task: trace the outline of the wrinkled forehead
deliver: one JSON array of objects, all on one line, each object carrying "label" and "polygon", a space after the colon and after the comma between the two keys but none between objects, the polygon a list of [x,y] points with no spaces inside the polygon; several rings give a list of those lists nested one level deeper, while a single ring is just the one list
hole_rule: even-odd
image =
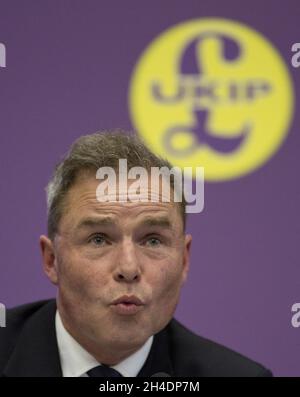
[{"label": "wrinkled forehead", "polygon": [[117,177],[115,181],[101,181],[97,180],[94,173],[83,173],[77,177],[75,182],[68,192],[65,201],[65,212],[73,218],[73,223],[78,221],[82,217],[92,213],[97,214],[111,215],[115,217],[119,217],[123,219],[128,218],[133,220],[144,217],[163,218],[168,219],[173,223],[175,227],[182,229],[182,221],[180,213],[180,207],[179,203],[175,203],[172,193],[172,188],[167,183],[163,189],[162,183],[151,183],[143,177],[133,181],[128,179],[120,181]]},{"label": "wrinkled forehead", "polygon": [[[75,188],[78,192],[86,190],[90,190],[94,191],[97,201],[102,202],[126,202],[155,202],[174,203],[174,192],[169,179],[162,176],[158,179],[151,176],[151,172],[146,171],[144,175],[140,175],[134,178],[129,179],[128,177],[118,173],[118,171],[112,170],[113,174],[104,179],[98,179],[97,172],[93,172],[88,170],[83,170],[78,174],[74,183],[70,190]],[[179,192],[179,188],[175,190]]]}]

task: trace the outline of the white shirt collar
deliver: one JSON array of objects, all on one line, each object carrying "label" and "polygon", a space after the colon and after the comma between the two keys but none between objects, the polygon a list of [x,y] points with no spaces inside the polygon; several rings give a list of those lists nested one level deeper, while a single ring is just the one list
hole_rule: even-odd
[{"label": "white shirt collar", "polygon": [[[91,369],[101,364],[75,340],[64,327],[59,313],[57,309],[55,320],[56,333],[59,353],[63,377],[85,377],[87,372]],[[139,350],[116,365],[112,367],[122,374],[125,377],[136,377],[145,363],[151,348],[153,340],[153,336],[151,336]]]}]

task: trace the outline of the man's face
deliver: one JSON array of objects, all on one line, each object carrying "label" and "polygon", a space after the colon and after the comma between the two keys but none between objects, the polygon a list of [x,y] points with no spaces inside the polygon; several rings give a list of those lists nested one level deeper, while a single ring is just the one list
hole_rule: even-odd
[{"label": "man's face", "polygon": [[[177,204],[161,202],[110,202],[102,203],[96,200],[96,188],[100,182],[91,176],[79,178],[67,194],[64,213],[61,219],[58,232],[53,243],[44,236],[40,237],[46,272],[51,281],[58,286],[58,307],[67,329],[74,335],[81,335],[83,340],[88,340],[101,346],[123,349],[138,348],[152,335],[161,330],[170,320],[175,310],[179,297],[181,287],[187,275],[191,237],[184,234],[182,221]],[[52,261],[46,258],[51,244]],[[121,299],[121,303],[115,304],[117,299]],[[146,196],[151,192],[145,191]]]}]

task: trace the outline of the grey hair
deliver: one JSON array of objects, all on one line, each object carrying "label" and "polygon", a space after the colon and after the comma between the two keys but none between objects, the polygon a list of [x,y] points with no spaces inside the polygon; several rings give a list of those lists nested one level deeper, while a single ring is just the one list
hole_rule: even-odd
[{"label": "grey hair", "polygon": [[[49,238],[53,239],[58,230],[59,223],[64,211],[65,197],[69,190],[75,183],[77,177],[84,171],[95,171],[102,167],[111,167],[117,171],[120,159],[127,159],[128,169],[137,166],[144,167],[147,171],[154,167],[166,167],[171,170],[172,165],[166,160],[156,155],[149,150],[141,139],[135,135],[130,135],[124,131],[120,130],[114,130],[112,131],[101,131],[93,134],[82,136],[73,143],[70,149],[60,162],[56,165],[53,175],[46,188],[47,198],[48,224],[48,234]],[[179,203],[184,229],[186,216],[185,209],[186,203],[183,195],[182,202]],[[171,177],[170,184],[174,190],[174,181]]]}]

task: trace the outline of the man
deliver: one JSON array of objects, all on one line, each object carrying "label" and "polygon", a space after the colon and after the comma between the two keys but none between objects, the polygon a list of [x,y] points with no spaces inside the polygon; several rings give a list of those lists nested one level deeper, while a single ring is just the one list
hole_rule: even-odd
[{"label": "man", "polygon": [[[131,191],[131,200],[125,200],[134,181],[127,179],[121,183],[121,172],[115,181],[115,190],[107,188],[105,198],[103,189],[99,188],[98,171],[111,169],[117,173],[120,159],[126,160],[129,168],[140,167],[149,172],[154,167],[171,167],[169,163],[152,154],[138,138],[115,132],[111,133],[98,133],[80,138],[57,167],[47,189],[48,199],[48,236],[40,236],[40,243],[45,273],[51,282],[57,286],[57,299],[23,306],[10,310],[7,315],[7,327],[0,330],[0,371],[3,376],[62,376],[66,377],[101,376],[151,376],[157,372],[175,376],[271,376],[270,372],[260,365],[226,348],[192,333],[173,318],[181,288],[187,277],[192,237],[185,233],[185,201],[178,202],[173,199],[168,200],[160,184],[148,183],[141,185],[138,192]],[[170,178],[171,191],[175,192],[175,178]]]}]

